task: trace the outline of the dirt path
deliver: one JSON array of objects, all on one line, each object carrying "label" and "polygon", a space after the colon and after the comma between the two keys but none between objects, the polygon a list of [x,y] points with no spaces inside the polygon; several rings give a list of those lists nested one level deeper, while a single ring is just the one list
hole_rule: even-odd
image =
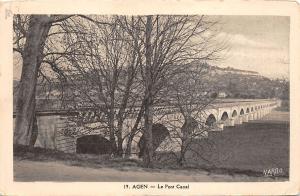
[{"label": "dirt path", "polygon": [[157,182],[161,181],[176,182],[182,181],[189,182],[220,181],[270,181],[270,178],[264,178],[250,177],[242,175],[233,176],[225,175],[209,174],[208,172],[202,171],[197,172],[184,170],[172,170],[160,172],[161,171],[144,171],[140,168],[121,169],[107,168],[101,168],[97,169],[74,166],[70,166],[60,162],[41,162],[22,160],[24,161],[18,161],[14,160],[14,180],[17,181],[106,181],[104,182],[115,181],[127,182],[134,181],[142,181]]}]

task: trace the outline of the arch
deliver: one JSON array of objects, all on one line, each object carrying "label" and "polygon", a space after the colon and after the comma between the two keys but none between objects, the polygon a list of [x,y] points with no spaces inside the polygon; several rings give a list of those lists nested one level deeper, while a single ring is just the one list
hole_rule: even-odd
[{"label": "arch", "polygon": [[142,135],[142,131],[138,131],[133,137],[132,141],[130,145],[130,147],[129,146],[128,141],[129,143],[129,137],[126,137],[123,142],[122,146],[123,150],[127,150],[127,146],[128,147],[130,148],[130,153],[131,155],[129,156],[135,156],[137,157],[139,152],[140,152],[139,146],[138,145],[141,138],[143,134]]},{"label": "arch", "polygon": [[241,109],[240,114],[240,115],[244,115],[244,109]]},{"label": "arch", "polygon": [[232,114],[232,117],[236,117],[237,115],[237,111],[235,109]]},{"label": "arch", "polygon": [[216,119],[214,115],[212,114],[210,114],[206,120],[205,126],[206,125],[208,126],[212,126],[216,123]]},{"label": "arch", "polygon": [[227,112],[223,112],[222,116],[221,117],[221,121],[226,121],[229,117]]},{"label": "arch", "polygon": [[250,111],[248,107],[246,110],[246,113],[249,113]]},{"label": "arch", "polygon": [[254,110],[252,106],[251,108],[251,112],[255,111]]},{"label": "arch", "polygon": [[[153,150],[154,152],[165,139],[166,137],[170,135],[169,131],[168,130],[164,125],[157,123],[158,124],[153,124],[152,129],[153,146]],[[142,157],[144,153],[145,147],[145,138],[143,134],[138,143],[138,146],[140,150],[139,155],[139,157]]]},{"label": "arch", "polygon": [[101,135],[86,135],[79,138],[77,138],[76,147],[76,153],[89,154],[110,154],[112,151],[112,149],[110,141],[105,138]]}]

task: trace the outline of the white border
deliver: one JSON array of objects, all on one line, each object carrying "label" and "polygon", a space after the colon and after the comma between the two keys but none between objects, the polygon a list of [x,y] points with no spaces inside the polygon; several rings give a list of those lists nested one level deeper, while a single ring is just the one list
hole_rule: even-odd
[{"label": "white border", "polygon": [[[0,194],[31,195],[95,195],[120,194],[124,195],[141,194],[169,194],[183,195],[190,194],[237,195],[245,194],[258,195],[280,195],[295,194],[300,192],[299,184],[300,148],[300,130],[299,107],[300,94],[297,87],[300,83],[299,59],[300,43],[299,45],[300,26],[299,7],[297,3],[292,1],[262,1],[254,0],[248,1],[232,0],[228,1],[224,0],[217,1],[209,0],[200,0],[196,1],[188,0],[183,1],[175,0],[150,1],[142,0],[108,0],[98,1],[92,0],[78,1],[66,0],[62,2],[57,0],[45,1],[34,1],[4,2],[0,3],[0,105]],[[190,189],[170,191],[154,189],[149,192],[149,190],[123,190],[123,182],[81,183],[77,182],[71,183],[38,182],[34,183],[29,183],[13,182],[12,134],[12,60],[12,13],[31,14],[72,14],[76,13],[87,14],[124,14],[128,15],[137,14],[197,14],[220,15],[271,15],[290,16],[290,70],[291,94],[290,159],[290,181],[286,182],[232,183],[190,183]],[[146,183],[150,184],[156,185],[156,183]]]}]

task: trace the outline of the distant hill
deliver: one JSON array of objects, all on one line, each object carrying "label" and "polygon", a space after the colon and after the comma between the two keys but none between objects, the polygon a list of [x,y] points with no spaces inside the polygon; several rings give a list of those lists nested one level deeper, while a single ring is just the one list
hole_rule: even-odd
[{"label": "distant hill", "polygon": [[254,71],[244,70],[237,69],[230,67],[223,68],[216,66],[211,66],[211,69],[221,74],[223,73],[225,74],[230,73],[235,74],[246,75],[259,76],[259,73]]},{"label": "distant hill", "polygon": [[[272,98],[276,97],[283,98],[287,99],[289,94],[288,91],[288,81],[275,80],[262,76],[257,72],[237,69],[230,67],[223,68],[205,63],[202,65],[207,74],[205,76],[201,76],[203,80],[207,83],[207,87],[211,89],[209,92],[213,92],[218,93],[224,98],[242,98],[246,99],[265,98]],[[65,84],[61,85],[58,81],[50,85],[46,83],[37,86],[37,91],[36,95],[38,108],[41,107],[60,107],[62,101],[59,101],[61,93],[60,93],[62,85],[65,92],[64,98],[68,95],[68,91],[72,90],[69,84]],[[18,90],[19,82],[18,80],[13,80],[14,94],[14,103],[15,103]],[[80,84],[85,85],[81,78],[76,81]],[[197,62],[193,62],[192,66],[198,66]]]}]

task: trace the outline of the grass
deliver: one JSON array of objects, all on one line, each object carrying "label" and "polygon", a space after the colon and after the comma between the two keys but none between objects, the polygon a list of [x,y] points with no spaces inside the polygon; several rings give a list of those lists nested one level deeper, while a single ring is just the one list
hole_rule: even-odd
[{"label": "grass", "polygon": [[[259,173],[261,174],[265,169],[278,168],[282,168],[284,172],[279,175],[287,178],[289,175],[289,125],[284,123],[280,124],[250,123],[249,124],[231,128],[226,128],[222,133],[211,132],[208,138],[214,142],[214,149],[201,149],[203,156],[205,156],[212,162],[209,163],[198,160],[199,161],[195,164],[201,167],[209,167],[212,163],[215,168],[226,168],[235,171],[244,171],[247,173],[251,172],[254,174]],[[191,165],[196,163],[191,159],[189,159]]]},{"label": "grass", "polygon": [[[271,115],[265,116],[263,120],[253,121],[232,127],[226,127],[222,132],[209,132],[209,138],[197,141],[197,145],[192,146],[194,150],[199,154],[195,157],[195,153],[188,152],[186,156],[186,168],[200,168],[210,172],[234,174],[241,173],[251,176],[261,176],[264,170],[275,168],[282,168],[283,172],[277,175],[287,178],[289,175],[289,115],[285,112],[273,111]],[[161,167],[178,168],[175,157],[164,152],[163,154],[158,155],[158,163]]]},{"label": "grass", "polygon": [[[233,169],[227,168],[222,168],[202,166],[201,168],[188,166],[182,167],[177,166],[179,165],[170,165],[162,164],[156,161],[155,167],[151,169],[142,167],[142,162],[138,160],[130,159],[112,158],[108,155],[103,155],[99,156],[97,155],[75,154],[66,153],[54,150],[48,149],[44,149],[36,147],[34,148],[29,148],[25,146],[15,145],[14,148],[14,160],[19,161],[25,160],[37,162],[59,162],[71,166],[77,166],[87,168],[92,168],[96,169],[103,168],[112,168],[116,169],[120,171],[137,171],[152,172],[167,173],[173,170],[182,174],[188,175],[205,172],[208,175],[219,175],[240,176],[238,175],[253,177],[262,177],[261,172],[257,172],[250,170]],[[268,177],[271,179],[281,180],[282,175],[277,177]],[[30,177],[25,179],[30,181]]]},{"label": "grass", "polygon": [[117,168],[135,166],[141,166],[141,162],[137,160],[132,159],[112,158],[108,155],[99,155],[83,154],[79,154],[65,153],[60,151],[49,149],[40,148],[38,147],[30,148],[27,146],[18,145],[14,145],[14,160],[27,160],[44,162],[57,161],[63,162],[69,165],[87,167],[95,168],[108,167]]}]

